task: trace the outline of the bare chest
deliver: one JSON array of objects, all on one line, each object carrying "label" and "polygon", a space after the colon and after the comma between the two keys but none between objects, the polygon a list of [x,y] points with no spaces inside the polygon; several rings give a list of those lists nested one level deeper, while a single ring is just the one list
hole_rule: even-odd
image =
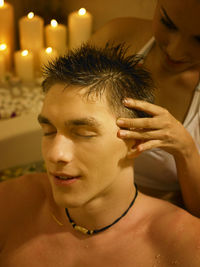
[{"label": "bare chest", "polygon": [[157,253],[153,250],[151,245],[147,240],[145,241],[144,237],[135,237],[130,234],[124,237],[117,235],[114,238],[106,234],[103,239],[98,237],[92,238],[84,238],[82,237],[78,238],[66,232],[58,232],[60,231],[50,232],[46,231],[46,232],[34,234],[28,233],[25,235],[16,235],[5,247],[0,256],[0,266],[9,267],[28,267],[42,267],[46,266],[51,267],[81,267],[88,267],[92,266],[97,267],[107,266],[111,267],[124,266],[128,267],[137,266],[153,266],[153,263],[157,261]]},{"label": "bare chest", "polygon": [[130,232],[124,235],[120,236],[119,233],[114,235],[107,233],[105,235],[88,238],[80,236],[78,238],[67,231],[50,231],[33,233],[31,234],[26,228],[26,235],[22,234],[20,235],[16,234],[5,247],[0,256],[0,266],[7,267],[57,267],[100,267],[104,266],[115,267],[124,267],[155,266],[159,265],[163,267],[171,266],[166,258],[159,249],[156,244],[154,244],[144,235]]}]

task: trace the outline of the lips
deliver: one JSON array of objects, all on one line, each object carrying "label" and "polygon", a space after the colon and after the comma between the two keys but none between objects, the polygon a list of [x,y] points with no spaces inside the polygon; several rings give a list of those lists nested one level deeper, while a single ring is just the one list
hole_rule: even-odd
[{"label": "lips", "polygon": [[182,60],[175,60],[170,57],[163,47],[160,46],[160,49],[164,55],[164,59],[165,63],[166,64],[172,67],[181,67],[181,66],[189,64],[190,61],[186,60],[186,58]]},{"label": "lips", "polygon": [[185,61],[179,61],[171,59],[168,54],[164,54],[166,55],[167,62],[174,65],[180,65],[188,63]]},{"label": "lips", "polygon": [[73,179],[78,177],[75,176],[70,176],[66,175],[68,176],[62,175],[55,175],[54,174],[55,178],[62,180],[68,180]]},{"label": "lips", "polygon": [[177,66],[185,64],[188,64],[189,62],[190,61],[186,60],[186,58],[182,60],[175,60],[170,57],[166,51],[162,48],[161,49],[164,54],[165,58],[165,59],[168,64],[173,66]]},{"label": "lips", "polygon": [[69,185],[79,180],[80,179],[80,175],[69,174],[65,173],[55,172],[57,173],[50,173],[50,174],[53,178],[54,183],[58,185]]}]

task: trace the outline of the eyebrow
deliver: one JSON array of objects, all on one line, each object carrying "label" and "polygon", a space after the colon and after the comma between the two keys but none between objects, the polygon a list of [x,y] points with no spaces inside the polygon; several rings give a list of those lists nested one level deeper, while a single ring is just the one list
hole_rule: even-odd
[{"label": "eyebrow", "polygon": [[[168,21],[174,28],[178,29],[178,28],[170,18],[167,13],[165,9],[162,7],[161,8],[161,9],[163,12],[165,16]],[[196,38],[199,42],[200,40],[200,35],[195,35],[194,38]]]},{"label": "eyebrow", "polygon": [[[87,126],[95,128],[101,128],[101,124],[93,117],[83,117],[85,118],[75,119],[69,120],[65,122],[65,126],[69,127],[70,126]],[[41,124],[46,124],[53,125],[53,123],[51,123],[49,119],[44,116],[40,114],[38,116],[38,122]]]},{"label": "eyebrow", "polygon": [[99,122],[93,117],[86,117],[84,118],[69,120],[66,122],[65,123],[66,126],[87,126],[95,128],[100,128],[101,126],[100,122]]},{"label": "eyebrow", "polygon": [[162,6],[161,9],[163,12],[165,16],[168,21],[173,27],[177,29],[177,27],[172,20],[171,20],[166,11]]},{"label": "eyebrow", "polygon": [[46,124],[53,125],[47,118],[40,114],[39,114],[37,119],[40,124]]}]

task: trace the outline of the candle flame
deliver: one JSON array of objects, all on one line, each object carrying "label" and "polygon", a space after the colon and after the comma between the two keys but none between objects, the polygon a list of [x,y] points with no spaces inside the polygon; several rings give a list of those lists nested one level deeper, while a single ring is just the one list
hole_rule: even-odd
[{"label": "candle flame", "polygon": [[54,19],[52,19],[51,22],[51,26],[55,28],[55,26],[56,28],[58,24],[56,20]]},{"label": "candle flame", "polygon": [[0,7],[3,7],[4,5],[4,0],[0,0]]},{"label": "candle flame", "polygon": [[6,50],[7,46],[6,44],[0,44],[0,51],[2,51]]},{"label": "candle flame", "polygon": [[80,8],[78,12],[79,15],[82,16],[86,14],[86,9],[84,8]]},{"label": "candle flame", "polygon": [[48,54],[52,53],[52,47],[47,47],[49,48],[46,48],[45,52]]},{"label": "candle flame", "polygon": [[28,54],[28,50],[23,50],[21,53],[22,56],[27,56]]},{"label": "candle flame", "polygon": [[29,12],[27,16],[30,20],[31,19],[34,17],[34,13],[33,12]]}]

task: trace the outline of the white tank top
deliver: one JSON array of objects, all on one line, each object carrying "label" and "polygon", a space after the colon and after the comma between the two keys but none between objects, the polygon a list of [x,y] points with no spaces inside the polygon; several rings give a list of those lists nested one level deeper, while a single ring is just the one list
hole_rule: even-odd
[{"label": "white tank top", "polygon": [[[149,151],[143,152],[139,157],[135,159],[135,182],[139,185],[159,190],[168,191],[175,191],[180,190],[177,174],[176,167],[174,159],[172,155],[159,148],[156,148]],[[193,97],[188,113],[185,119],[183,124],[193,138],[200,153],[200,82],[196,88]],[[143,47],[139,53],[145,57],[153,46],[155,39],[151,38],[147,44]]]}]

